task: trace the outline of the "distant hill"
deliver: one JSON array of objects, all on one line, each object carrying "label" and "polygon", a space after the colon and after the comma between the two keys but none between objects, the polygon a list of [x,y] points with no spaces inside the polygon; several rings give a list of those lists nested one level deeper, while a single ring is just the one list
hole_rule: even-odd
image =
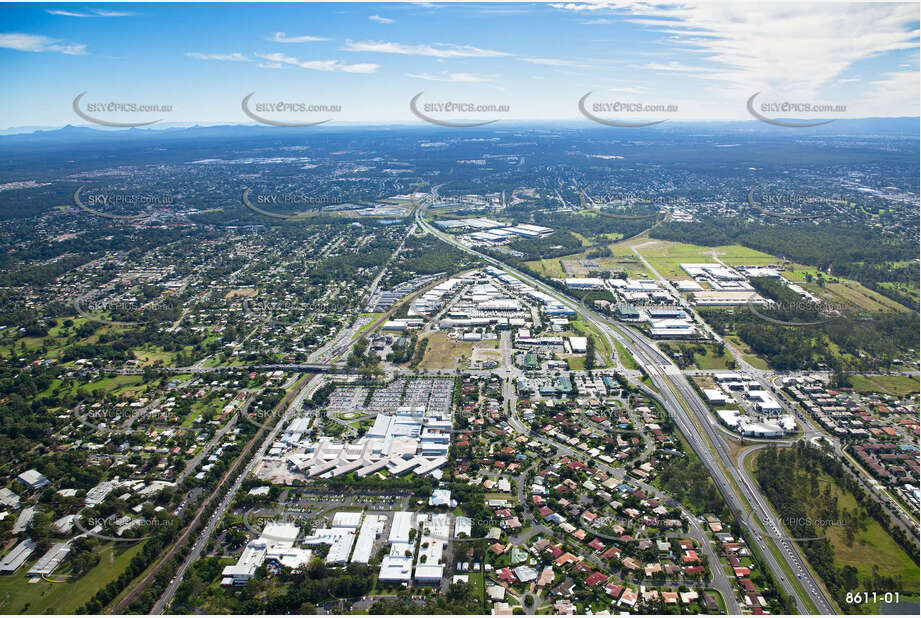
[{"label": "distant hill", "polygon": [[[242,138],[259,137],[265,135],[314,135],[318,133],[348,133],[358,131],[397,131],[444,132],[433,126],[414,124],[366,125],[356,124],[341,124],[318,127],[286,128],[257,125],[225,125],[155,128],[108,129],[69,125],[57,129],[21,127],[22,132],[10,133],[16,129],[0,130],[0,144],[6,147],[94,142],[158,139]],[[826,136],[888,136],[918,139],[921,122],[920,117],[896,117],[886,118],[839,119],[832,123],[818,127],[796,128],[779,127],[755,120],[724,122],[689,122],[671,121],[652,127],[633,129],[616,129],[626,135],[682,133],[737,134],[741,135],[762,133],[780,136],[802,137],[807,135]],[[588,120],[562,122],[504,122],[493,126],[497,132],[512,127],[516,129],[561,129],[611,133],[613,129],[595,125]]]}]

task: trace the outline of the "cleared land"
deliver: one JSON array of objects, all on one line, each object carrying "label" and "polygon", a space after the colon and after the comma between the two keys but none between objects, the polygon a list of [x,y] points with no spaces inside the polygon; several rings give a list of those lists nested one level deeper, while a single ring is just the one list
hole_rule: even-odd
[{"label": "cleared land", "polygon": [[[453,370],[457,367],[463,367],[471,358],[473,346],[473,342],[462,342],[448,338],[444,333],[433,333],[425,337],[428,341],[425,353],[419,367],[428,370]],[[483,346],[479,343],[478,347]]]},{"label": "cleared land", "polygon": [[866,375],[864,376],[850,376],[851,385],[856,391],[861,393],[876,392],[897,396],[904,396],[910,394],[919,392],[919,382],[918,378],[907,376]]}]

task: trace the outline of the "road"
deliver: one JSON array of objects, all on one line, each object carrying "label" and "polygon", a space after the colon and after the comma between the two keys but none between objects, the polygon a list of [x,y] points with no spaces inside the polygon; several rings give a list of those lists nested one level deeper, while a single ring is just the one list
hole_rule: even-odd
[{"label": "road", "polygon": [[[809,608],[802,597],[803,591],[821,614],[834,614],[835,609],[821,585],[808,567],[805,559],[792,541],[774,541],[761,533],[766,530],[776,537],[783,537],[782,528],[761,494],[750,480],[744,468],[738,469],[724,442],[714,427],[712,415],[677,366],[650,341],[629,327],[617,325],[581,303],[492,257],[459,243],[455,238],[436,229],[422,218],[423,208],[416,210],[416,222],[426,231],[464,251],[478,256],[491,265],[504,270],[554,298],[578,313],[596,327],[609,340],[616,339],[630,352],[646,372],[655,390],[642,383],[636,384],[663,405],[706,468],[738,521],[759,544],[772,543],[776,545],[777,555],[765,547],[761,553],[779,586],[794,597],[799,613],[809,613]],[[799,580],[798,585],[788,580],[777,554]],[[749,522],[753,511],[758,525]]]},{"label": "road", "polygon": [[243,482],[261,460],[268,447],[274,442],[277,435],[287,423],[288,419],[300,410],[304,398],[313,392],[321,383],[320,376],[314,376],[314,378],[306,382],[292,399],[283,415],[264,439],[224,495],[219,505],[211,515],[183,562],[151,610],[150,614],[158,615],[163,613],[176,593],[186,571],[192,563],[199,559],[204,548]]}]

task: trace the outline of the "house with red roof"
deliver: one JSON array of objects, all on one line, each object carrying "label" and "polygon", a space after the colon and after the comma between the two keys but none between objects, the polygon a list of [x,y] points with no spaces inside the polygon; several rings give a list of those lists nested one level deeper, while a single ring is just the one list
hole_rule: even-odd
[{"label": "house with red roof", "polygon": [[607,581],[608,577],[598,571],[595,571],[588,576],[585,580],[585,585],[589,587],[594,587]]}]

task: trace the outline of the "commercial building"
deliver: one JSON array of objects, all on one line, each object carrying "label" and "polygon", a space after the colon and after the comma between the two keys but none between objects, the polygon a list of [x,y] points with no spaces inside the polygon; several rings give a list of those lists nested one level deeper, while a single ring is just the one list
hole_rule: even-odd
[{"label": "commercial building", "polygon": [[575,289],[603,289],[605,286],[605,280],[600,278],[584,277],[580,278],[568,278],[563,281],[568,288]]},{"label": "commercial building", "polygon": [[[383,558],[379,572],[378,581],[409,583],[412,578],[412,547],[408,544],[398,543],[392,545],[390,549],[390,553]],[[405,555],[408,551],[410,555]]]},{"label": "commercial building", "polygon": [[272,560],[290,568],[294,569],[307,565],[314,553],[308,549],[294,547],[299,531],[297,526],[291,523],[271,523],[266,525],[260,537],[247,543],[241,555],[236,564],[225,566],[222,572],[221,586],[238,586],[245,585],[253,576],[258,568],[267,560]]}]

